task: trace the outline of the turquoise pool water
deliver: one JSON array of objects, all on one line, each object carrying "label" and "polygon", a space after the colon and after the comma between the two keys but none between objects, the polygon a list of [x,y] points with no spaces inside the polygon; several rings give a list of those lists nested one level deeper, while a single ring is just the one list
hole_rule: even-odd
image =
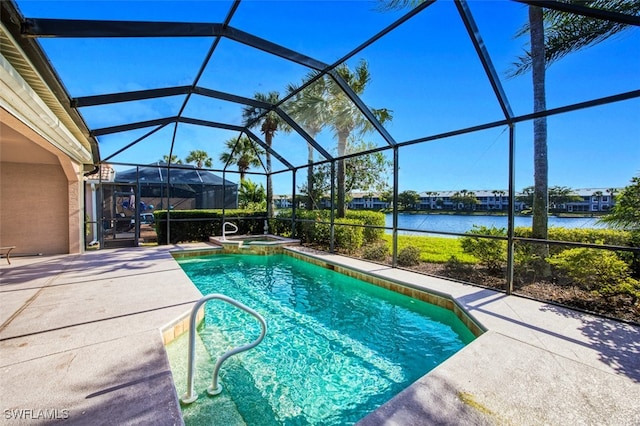
[{"label": "turquoise pool water", "polygon": [[[212,363],[228,349],[251,341],[259,335],[260,327],[255,318],[219,300],[206,303],[206,322],[199,330],[202,346],[196,360],[198,372],[196,390],[201,396],[193,405],[182,408],[186,424],[305,425],[337,425],[354,424],[473,340],[474,336],[451,311],[407,297],[285,255],[215,255],[180,260],[180,265],[203,294],[220,293],[233,298],[254,309],[266,319],[268,330],[264,341],[257,347],[227,360],[220,371],[223,394],[217,397],[207,397],[204,391],[211,379]],[[186,388],[176,379],[178,393],[182,395]],[[186,364],[186,352],[182,359]]]}]

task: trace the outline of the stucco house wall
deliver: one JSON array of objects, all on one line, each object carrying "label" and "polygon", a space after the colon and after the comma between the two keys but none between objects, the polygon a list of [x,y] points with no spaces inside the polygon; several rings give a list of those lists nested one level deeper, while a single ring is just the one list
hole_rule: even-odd
[{"label": "stucco house wall", "polygon": [[67,191],[67,181],[59,166],[51,165],[39,165],[1,162],[0,167],[0,236],[0,242],[3,246],[16,245],[16,252],[25,254],[30,253],[56,254],[70,252],[68,227],[69,221],[69,201]]},{"label": "stucco house wall", "polygon": [[20,16],[11,3],[3,1],[0,5],[0,43],[3,47],[0,51],[0,246],[16,246],[11,255],[80,253],[84,248],[84,214],[83,174],[94,169],[99,159],[96,142],[77,113],[70,106],[69,98],[37,42],[20,37]]},{"label": "stucco house wall", "polygon": [[15,254],[48,254],[79,253],[84,245],[83,224],[81,165],[59,152],[33,130],[0,107],[1,126],[0,131],[0,246],[16,246]]}]

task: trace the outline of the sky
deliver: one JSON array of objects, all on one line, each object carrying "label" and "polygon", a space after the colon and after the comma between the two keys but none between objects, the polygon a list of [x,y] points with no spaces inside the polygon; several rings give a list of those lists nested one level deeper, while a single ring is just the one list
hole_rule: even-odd
[{"label": "sky", "polygon": [[[371,79],[361,98],[368,107],[391,109],[394,118],[384,126],[396,142],[400,143],[504,119],[501,110],[453,2],[440,0],[347,61],[352,69],[362,59],[368,63]],[[213,37],[148,39],[106,38],[97,39],[45,38],[38,39],[71,97],[77,97],[193,84],[213,41]],[[640,171],[640,99],[634,99],[548,118],[549,184],[577,188],[625,187]],[[231,21],[231,26],[331,65],[399,18],[405,11],[381,12],[372,1],[251,1],[242,1]],[[416,191],[502,189],[508,188],[508,128],[500,127],[404,147],[399,150],[399,189]],[[606,41],[570,55],[551,65],[547,72],[547,109],[640,89],[640,28],[631,28]],[[301,83],[309,69],[223,37],[199,79],[198,86],[247,97],[272,91],[284,94],[289,83]],[[46,1],[16,0],[25,17],[222,23],[230,9],[231,1]],[[532,112],[531,74],[507,79],[507,73],[527,46],[527,37],[513,37],[527,18],[527,6],[515,2],[470,0],[468,4],[515,116]],[[164,128],[117,155],[108,157],[152,130],[148,128],[98,137],[101,158],[113,163],[150,164],[168,154],[175,134],[174,154],[183,160],[191,150],[205,150],[213,159],[215,170],[224,166],[218,159],[226,140],[239,136],[237,132],[184,124]],[[178,115],[185,98],[178,96],[79,109],[90,129]],[[237,125],[242,125],[242,105],[193,95],[183,112],[184,116]],[[533,185],[532,124],[527,122],[516,124],[516,189]],[[273,148],[295,166],[306,164],[307,144],[298,134],[280,131],[274,139]],[[291,194],[292,173],[274,175],[275,194]],[[329,152],[335,155],[335,137],[327,128],[316,139]],[[378,133],[365,134],[364,140],[380,147],[388,144]],[[307,177],[303,169],[296,176],[298,187]],[[274,159],[274,172],[286,167]],[[251,179],[262,184],[265,178],[252,174]],[[238,181],[237,174],[226,174],[227,180]],[[386,150],[384,155],[391,161],[392,151]],[[116,171],[130,168],[116,165]]]}]

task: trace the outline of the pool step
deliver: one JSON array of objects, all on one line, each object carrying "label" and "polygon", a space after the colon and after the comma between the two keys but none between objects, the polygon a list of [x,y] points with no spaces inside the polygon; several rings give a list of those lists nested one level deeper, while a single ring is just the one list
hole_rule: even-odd
[{"label": "pool step", "polygon": [[[245,288],[242,294],[230,294],[246,303],[258,307],[269,323],[269,333],[261,345],[239,359],[245,372],[251,376],[255,387],[278,415],[279,422],[287,422],[302,414],[301,407],[307,407],[303,415],[312,423],[321,423],[336,413],[367,402],[364,395],[381,393],[389,387],[405,380],[401,368],[347,335],[329,329],[323,324],[306,315],[284,306],[255,290]],[[246,324],[237,323],[237,332],[227,337],[235,342],[250,340],[257,332],[247,319]],[[240,411],[245,417],[251,409],[245,402],[237,402]],[[286,318],[286,322],[275,322],[270,314],[277,311]],[[228,272],[226,279],[232,281],[241,279],[241,272]],[[307,389],[322,389],[322,393],[308,393]],[[233,320],[242,323],[244,315]],[[211,347],[210,352],[215,353],[221,349]],[[220,319],[211,320],[216,323],[230,319]],[[318,361],[327,359],[331,361],[323,364]]]}]

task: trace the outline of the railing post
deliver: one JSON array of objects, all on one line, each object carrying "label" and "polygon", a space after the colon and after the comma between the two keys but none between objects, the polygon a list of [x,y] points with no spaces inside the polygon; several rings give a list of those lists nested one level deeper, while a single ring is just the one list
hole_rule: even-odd
[{"label": "railing post", "polygon": [[393,152],[393,188],[392,211],[392,267],[397,267],[398,241],[398,195],[399,173],[398,174],[399,166],[399,148],[394,145]]},{"label": "railing post", "polygon": [[508,245],[507,250],[507,262],[506,285],[506,294],[509,295],[513,293],[514,266],[514,246],[515,210],[515,124],[510,124],[509,129],[509,186],[508,190],[509,194],[507,241]]},{"label": "railing post", "polygon": [[298,169],[294,169],[292,172],[292,206],[291,229],[291,238],[295,238],[296,216],[297,211],[296,200],[296,176]]},{"label": "railing post", "polygon": [[331,202],[330,201],[331,206],[330,221],[330,252],[333,253],[335,248],[335,187],[335,161],[331,161],[331,188],[330,192]]},{"label": "railing post", "polygon": [[261,333],[259,337],[250,343],[233,349],[228,351],[218,358],[213,373],[212,384],[207,390],[208,394],[213,396],[219,394],[222,389],[218,382],[218,373],[223,362],[230,357],[239,353],[253,348],[261,342],[266,334],[267,328],[264,318],[254,310],[235,300],[221,294],[210,294],[200,299],[193,307],[190,316],[189,343],[188,354],[187,391],[180,399],[183,404],[189,404],[197,400],[198,395],[194,393],[195,340],[197,312],[203,304],[210,300],[215,299],[221,300],[233,305],[252,315],[260,322],[261,328]]}]

